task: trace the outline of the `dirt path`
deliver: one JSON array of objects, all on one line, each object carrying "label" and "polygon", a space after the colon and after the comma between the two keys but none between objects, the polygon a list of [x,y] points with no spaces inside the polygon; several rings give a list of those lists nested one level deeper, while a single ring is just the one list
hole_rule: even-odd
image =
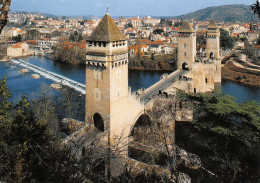
[{"label": "dirt path", "polygon": [[[226,62],[232,62],[235,66],[245,69],[249,70],[256,71],[260,72],[260,66],[259,69],[255,69],[247,67],[244,66],[232,59]],[[246,63],[246,62],[245,61],[245,63]]]}]

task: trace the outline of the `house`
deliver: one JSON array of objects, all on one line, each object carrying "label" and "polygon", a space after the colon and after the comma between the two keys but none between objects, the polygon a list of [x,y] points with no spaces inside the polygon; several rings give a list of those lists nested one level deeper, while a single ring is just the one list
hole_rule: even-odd
[{"label": "house", "polygon": [[28,44],[29,48],[30,49],[36,46],[36,40],[28,40],[24,42],[27,44]]},{"label": "house", "polygon": [[[134,56],[138,55],[138,45],[134,45],[136,46],[129,46],[128,48],[129,54],[130,56]],[[141,55],[144,56],[149,51],[149,47],[146,45],[141,45]]]},{"label": "house", "polygon": [[162,50],[162,48],[160,44],[151,44],[150,49],[149,47],[149,52],[157,54],[160,54]]},{"label": "house", "polygon": [[239,40],[240,41],[236,41],[234,44],[234,48],[239,50],[243,50],[245,47],[245,46],[244,42]]},{"label": "house", "polygon": [[50,52],[54,44],[57,44],[57,38],[51,39],[46,38],[44,39],[40,39],[36,41],[36,48],[38,48],[38,50],[41,50],[46,52]]},{"label": "house", "polygon": [[177,47],[178,46],[170,45],[162,45],[161,48],[161,52],[164,54],[170,54],[174,53]]},{"label": "house", "polygon": [[28,52],[29,46],[27,43],[18,43],[12,46],[7,48],[7,56],[16,57],[22,56],[26,56]]}]

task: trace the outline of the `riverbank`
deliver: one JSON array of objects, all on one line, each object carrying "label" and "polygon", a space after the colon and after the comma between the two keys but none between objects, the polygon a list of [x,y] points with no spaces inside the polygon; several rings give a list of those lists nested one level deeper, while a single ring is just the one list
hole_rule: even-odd
[{"label": "riverbank", "polygon": [[4,56],[4,57],[0,59],[0,62],[6,62],[10,61],[12,57],[8,56]]},{"label": "riverbank", "polygon": [[[259,75],[255,75],[250,73],[245,73],[248,72],[245,68],[244,70],[238,67],[232,63],[230,62],[229,62],[223,66],[222,67],[222,79],[229,80],[237,82],[251,86],[255,86],[260,87],[260,77]],[[243,71],[245,72],[242,72]]]},{"label": "riverbank", "polygon": [[171,72],[175,70],[176,70],[176,65],[174,59],[175,58],[171,55],[156,55],[152,60],[151,57],[145,56],[138,58],[137,56],[133,57],[129,57],[129,68],[130,70],[145,71],[160,71]]}]

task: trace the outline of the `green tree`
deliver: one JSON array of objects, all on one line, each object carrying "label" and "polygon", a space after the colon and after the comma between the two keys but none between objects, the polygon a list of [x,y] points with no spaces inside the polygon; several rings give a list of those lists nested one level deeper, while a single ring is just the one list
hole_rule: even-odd
[{"label": "green tree", "polygon": [[228,32],[223,29],[220,29],[220,46],[225,49],[232,49],[234,45],[234,42],[235,40],[229,36]]},{"label": "green tree", "polygon": [[17,42],[21,42],[22,41],[22,37],[19,33],[19,35],[12,37],[12,40]]},{"label": "green tree", "polygon": [[130,27],[133,28],[133,26],[131,22],[128,22],[126,25],[126,27]]},{"label": "green tree", "polygon": [[[260,117],[260,105],[254,101],[251,101],[240,104],[236,103],[234,97],[217,92],[213,92],[212,94],[200,94],[180,95],[182,99],[194,103],[194,119],[192,123],[181,123],[176,130],[176,134],[177,144],[191,152],[198,154],[201,158],[205,168],[216,174],[220,178],[215,180],[215,182],[257,182],[259,179],[259,163],[260,158],[259,153]],[[209,178],[204,175],[201,179],[206,180]]]},{"label": "green tree", "polygon": [[79,182],[71,176],[76,174],[74,166],[75,166],[75,160],[66,149],[62,147],[54,137],[50,135],[49,130],[45,122],[36,120],[33,111],[30,110],[30,104],[25,96],[14,106],[8,101],[11,95],[6,83],[5,76],[0,83],[1,102],[0,129],[0,173],[1,181],[10,182],[56,182],[64,181],[69,182],[74,181]]},{"label": "green tree", "polygon": [[155,57],[153,52],[151,55],[151,60],[155,60]]},{"label": "green tree", "polygon": [[152,32],[155,34],[162,34],[164,32],[163,29],[157,29]]},{"label": "green tree", "polygon": [[81,34],[77,31],[75,31],[69,36],[69,40],[73,42],[78,42],[82,40],[83,40],[83,38]]},{"label": "green tree", "polygon": [[2,118],[6,116],[8,111],[9,111],[11,107],[11,103],[8,101],[11,96],[11,94],[8,88],[6,80],[6,76],[4,76],[2,80],[1,78],[0,85],[0,119],[2,116]]}]

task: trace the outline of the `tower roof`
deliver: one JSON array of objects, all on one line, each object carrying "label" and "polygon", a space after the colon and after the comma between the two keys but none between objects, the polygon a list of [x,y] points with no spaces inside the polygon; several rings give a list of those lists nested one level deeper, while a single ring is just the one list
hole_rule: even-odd
[{"label": "tower roof", "polygon": [[211,19],[211,20],[208,26],[206,27],[211,28],[219,28],[217,24],[214,19]]},{"label": "tower roof", "polygon": [[189,33],[195,32],[195,31],[191,25],[188,21],[185,21],[182,25],[180,30],[178,31],[181,32],[191,32]]},{"label": "tower roof", "polygon": [[109,14],[107,13],[103,18],[101,21],[90,36],[86,39],[89,41],[99,41],[110,42],[114,41],[127,40],[127,37],[119,30],[117,26],[114,22]]}]

